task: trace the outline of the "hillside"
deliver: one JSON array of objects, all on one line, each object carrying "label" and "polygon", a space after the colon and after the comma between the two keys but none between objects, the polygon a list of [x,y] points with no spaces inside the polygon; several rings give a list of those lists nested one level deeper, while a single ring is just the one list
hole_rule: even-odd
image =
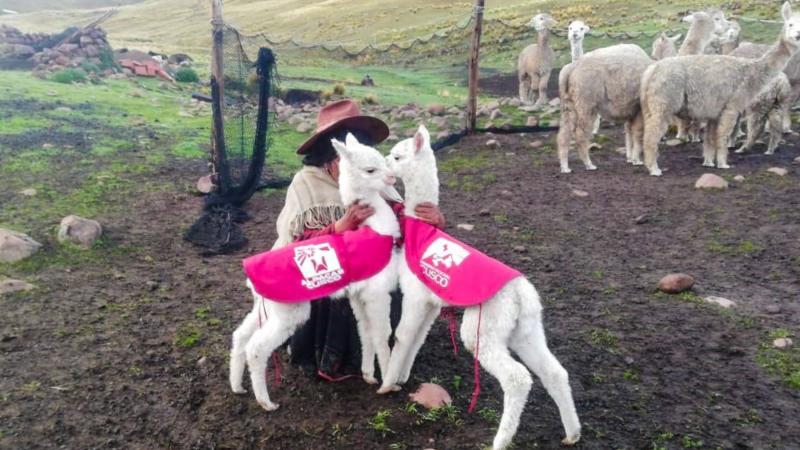
[{"label": "hillside", "polygon": [[0,9],[6,9],[21,13],[29,13],[48,10],[81,10],[120,6],[138,3],[144,0],[4,0],[0,2]]},{"label": "hillside", "polygon": [[[306,42],[380,43],[405,41],[463,21],[470,16],[472,1],[364,0],[358,2],[343,0],[308,1],[302,0],[230,0],[225,3],[225,17],[228,22],[249,33],[263,32],[269,35],[282,38],[293,37]],[[564,28],[571,18],[583,18],[597,30],[650,30],[677,26],[680,15],[691,9],[711,4],[724,5],[728,11],[755,17],[777,18],[777,3],[765,0],[729,3],[721,0],[631,1],[606,0],[584,1],[554,0],[492,0],[487,3],[486,15],[522,23],[538,11],[551,11]],[[138,48],[205,53],[209,41],[208,8],[209,2],[205,0],[146,0],[118,7],[120,13],[104,24],[114,45]],[[47,1],[32,3],[39,6],[36,12],[11,16],[0,16],[0,23],[7,23],[27,31],[58,31],[69,25],[87,23],[107,9],[69,9],[68,4],[84,8],[93,4],[126,3],[131,1],[76,0],[63,3],[63,10],[44,10],[59,2]],[[25,11],[25,0],[2,2]]]}]

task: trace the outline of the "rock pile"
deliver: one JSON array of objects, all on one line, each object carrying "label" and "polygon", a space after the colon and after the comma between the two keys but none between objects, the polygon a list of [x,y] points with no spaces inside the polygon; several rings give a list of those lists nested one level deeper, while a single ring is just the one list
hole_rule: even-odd
[{"label": "rock pile", "polygon": [[25,33],[13,27],[4,24],[0,24],[0,42],[5,48],[5,53],[17,59],[28,59],[36,53],[36,47],[44,41],[48,40],[51,36],[44,33]]},{"label": "rock pile", "polygon": [[111,47],[106,38],[106,33],[101,27],[90,27],[75,32],[59,43],[53,48],[46,48],[30,57],[35,64],[34,72],[41,74],[60,70],[66,68],[75,68],[88,65],[100,68],[103,75],[110,75],[116,72],[113,67],[113,55]]}]

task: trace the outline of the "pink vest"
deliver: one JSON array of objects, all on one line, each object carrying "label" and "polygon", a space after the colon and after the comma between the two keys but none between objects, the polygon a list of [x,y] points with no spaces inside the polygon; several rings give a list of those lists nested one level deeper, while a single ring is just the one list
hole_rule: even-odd
[{"label": "pink vest", "polygon": [[394,242],[393,237],[380,235],[367,226],[357,230],[323,236],[293,243],[287,246],[246,258],[243,262],[244,271],[258,293],[271,300],[283,303],[292,303],[316,300],[329,296],[353,282],[365,280],[378,273],[387,266],[391,258]]},{"label": "pink vest", "polygon": [[403,222],[406,260],[409,267],[423,283],[448,304],[461,307],[468,307],[481,304],[491,298],[510,281],[523,274],[461,242],[432,226],[412,217],[405,217]]}]

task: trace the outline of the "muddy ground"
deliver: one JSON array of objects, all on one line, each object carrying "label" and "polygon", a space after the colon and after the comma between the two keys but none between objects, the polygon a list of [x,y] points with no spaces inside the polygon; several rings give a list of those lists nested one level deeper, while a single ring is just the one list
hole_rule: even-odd
[{"label": "muddy ground", "polygon": [[[796,137],[770,158],[757,153],[733,158],[734,169],[714,173],[747,178],[724,192],[699,192],[692,185],[704,173],[697,145],[664,149],[661,160],[664,177],[649,177],[644,169],[629,166],[615,150],[622,142],[617,128],[603,129],[611,137],[594,157],[598,172],[584,172],[576,159],[571,176],[559,174],[552,135],[475,136],[441,152],[442,206],[454,235],[527,273],[543,296],[549,345],[569,373],[584,430],[579,449],[640,448],[800,448],[800,394],[757,365],[760,349],[775,328],[798,329],[800,286],[800,168],[791,162],[800,152]],[[453,356],[444,320],[437,323],[422,350],[408,387],[434,379],[451,390],[457,414],[427,418],[406,408],[408,390],[383,398],[358,379],[330,385],[288,365],[283,351],[282,385],[271,387],[273,398],[283,406],[271,414],[260,409],[251,395],[232,395],[227,384],[227,357],[230,335],[250,306],[239,263],[246,254],[268,248],[275,238],[274,223],[284,198],[279,190],[259,194],[246,206],[253,219],[244,226],[250,241],[248,250],[230,256],[202,257],[180,237],[200,211],[201,199],[190,194],[186,186],[206,171],[205,162],[171,162],[154,176],[175,189],[127,197],[125,212],[96,217],[106,226],[108,251],[100,258],[45,265],[29,279],[40,287],[32,293],[3,298],[0,319],[0,442],[1,448],[354,449],[479,449],[491,442],[503,399],[496,382],[483,372],[479,414],[465,414],[473,385],[469,355]],[[555,406],[539,383],[535,383],[515,441],[517,448],[559,448],[563,433]],[[692,296],[657,295],[654,288],[661,276],[676,271],[690,272],[698,280]],[[730,312],[702,302],[701,296],[723,296],[738,303]],[[786,178],[766,172],[773,165],[789,168]],[[391,413],[382,429],[373,419],[383,410]],[[461,222],[476,225],[470,233],[456,228]],[[58,244],[39,234],[48,251]],[[499,140],[499,149],[484,146],[489,138]]]}]

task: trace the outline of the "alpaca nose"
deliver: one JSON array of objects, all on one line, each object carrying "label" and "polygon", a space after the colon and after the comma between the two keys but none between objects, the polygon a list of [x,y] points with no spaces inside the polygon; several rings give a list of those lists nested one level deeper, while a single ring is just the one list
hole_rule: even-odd
[{"label": "alpaca nose", "polygon": [[390,174],[387,174],[384,180],[387,185],[394,185],[396,182],[396,176],[392,173],[388,173]]}]

